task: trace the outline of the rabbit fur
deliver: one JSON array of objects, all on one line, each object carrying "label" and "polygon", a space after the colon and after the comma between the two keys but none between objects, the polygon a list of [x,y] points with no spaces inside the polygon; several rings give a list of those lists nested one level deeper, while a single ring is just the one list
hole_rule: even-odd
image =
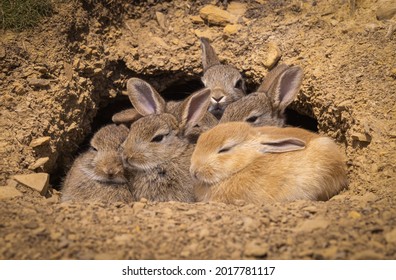
[{"label": "rabbit fur", "polygon": [[96,132],[90,142],[91,148],[76,158],[63,183],[62,190],[62,201],[79,201],[83,202],[92,201],[99,201],[107,203],[116,202],[123,202],[127,203],[132,201],[132,197],[124,171],[121,156],[119,150],[120,146],[126,138],[129,132],[128,128],[122,125],[118,126],[113,124],[104,127]]},{"label": "rabbit fur", "polygon": [[[130,78],[127,83],[127,90],[129,98],[132,104],[140,104],[140,102],[145,102],[146,105],[148,101],[143,99],[141,100],[137,98],[138,94],[136,92],[140,89],[144,89],[148,91],[152,92],[161,108],[164,107],[164,112],[172,114],[180,121],[184,110],[185,102],[181,101],[172,101],[166,102],[154,88],[150,84],[143,80],[136,78]],[[219,122],[211,113],[207,112],[195,125],[194,127],[188,127],[188,130],[185,135],[192,143],[196,143],[198,137],[201,132],[205,131],[214,126]],[[121,123],[130,126],[134,122],[143,116],[146,112],[141,113],[135,108],[130,108],[132,109],[127,109],[113,115],[112,120],[115,123]],[[136,89],[134,88],[139,87]]]},{"label": "rabbit fur", "polygon": [[158,93],[147,83],[139,79],[132,78],[128,82],[127,88],[132,103],[138,112],[143,116],[131,125],[129,134],[122,146],[122,158],[127,171],[130,187],[135,200],[145,198],[151,201],[174,201],[191,202],[195,201],[191,178],[189,171],[190,160],[194,145],[189,141],[188,137],[198,124],[206,115],[210,100],[210,91],[206,88],[191,95],[184,101],[177,105],[181,113],[179,118],[167,112],[167,105]]},{"label": "rabbit fur", "polygon": [[210,44],[208,38],[200,37],[201,44],[203,71],[203,75],[201,79],[205,87],[211,89],[211,103],[209,110],[216,118],[220,119],[226,107],[230,104],[246,95],[246,87],[245,82],[240,72],[234,67],[230,65],[221,64],[213,48]]},{"label": "rabbit fur", "polygon": [[235,121],[245,121],[255,126],[284,126],[286,117],[284,113],[286,108],[295,98],[300,88],[303,77],[303,70],[298,66],[294,66],[290,67],[284,64],[280,64],[271,71],[269,73],[264,81],[256,91],[230,104],[225,110],[220,120],[220,123]]},{"label": "rabbit fur", "polygon": [[345,160],[337,145],[329,138],[298,128],[289,127],[285,128],[273,127],[254,127],[245,122],[232,122],[221,124],[202,134],[199,138],[191,159],[190,171],[195,180],[195,191],[198,201],[218,201],[228,203],[232,203],[237,200],[244,200],[251,203],[267,203],[300,200],[326,200],[338,193],[347,186]]}]

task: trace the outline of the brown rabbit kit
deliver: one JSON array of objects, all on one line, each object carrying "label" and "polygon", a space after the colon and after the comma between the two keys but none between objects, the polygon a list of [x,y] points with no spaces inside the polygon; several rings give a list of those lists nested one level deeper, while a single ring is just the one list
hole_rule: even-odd
[{"label": "brown rabbit kit", "polygon": [[[213,153],[210,141],[200,141],[197,148],[195,144],[202,133],[215,127],[218,123],[224,124],[242,121],[257,127],[269,126],[280,127],[285,125],[285,110],[298,94],[303,78],[303,72],[300,67],[280,64],[270,71],[255,92],[246,95],[245,83],[240,72],[232,66],[220,63],[215,51],[206,38],[200,38],[201,44],[203,72],[202,81],[205,87],[181,101],[167,101],[146,81],[136,78],[129,79],[127,83],[128,98],[133,107],[113,114],[112,121],[117,124],[102,129],[107,131],[109,135],[99,132],[94,137],[90,143],[101,141],[105,147],[108,141],[112,141],[111,134],[122,134],[115,143],[118,149],[113,149],[113,157],[117,157],[119,172],[122,176],[122,181],[108,179],[106,183],[115,185],[111,189],[121,193],[106,196],[95,190],[103,182],[94,172],[88,173],[84,167],[83,159],[89,158],[88,153],[79,157],[69,172],[63,185],[63,201],[72,200],[92,200],[121,201],[126,202],[147,199],[151,201],[173,201],[189,202],[215,200],[231,203],[240,199],[256,203],[264,203],[280,201],[291,201],[300,199],[327,200],[346,186],[345,169],[334,171],[324,165],[310,170],[324,180],[318,179],[315,186],[305,188],[309,183],[306,174],[291,173],[298,178],[287,183],[282,187],[274,181],[285,181],[285,174],[289,172],[281,159],[283,155],[273,156],[273,160],[278,162],[280,171],[249,178],[245,176],[245,183],[240,179],[228,181],[222,185],[236,184],[247,190],[244,194],[240,193],[233,187],[221,187],[222,191],[210,186],[211,179],[205,181],[202,170],[209,169],[202,160],[197,164],[197,157],[213,161],[213,157],[201,153]],[[220,174],[228,165],[219,161],[210,173]],[[306,149],[304,140],[293,137],[293,133],[309,135],[319,137],[302,130],[291,133],[291,138],[304,143],[300,149]],[[234,134],[230,133],[228,142],[233,143],[232,137],[238,137],[246,127],[240,126],[241,131]],[[327,187],[324,179],[340,181],[336,185]],[[218,148],[218,153],[228,152],[232,147]],[[336,165],[343,166],[342,155],[338,155]],[[296,150],[280,149],[274,153],[289,153]],[[213,132],[213,139],[224,137]],[[268,191],[268,185],[278,186]],[[129,127],[129,134],[125,135],[126,126]],[[336,180],[337,172],[341,174],[341,178]],[[279,195],[272,191],[279,188]],[[96,188],[86,187],[92,183]],[[327,177],[326,172],[335,172]],[[117,183],[122,183],[122,188],[118,188]],[[75,182],[80,175],[81,182]],[[249,188],[250,183],[257,187]],[[299,190],[305,194],[297,195]],[[236,155],[234,161],[240,161]],[[324,184],[322,191],[319,184]],[[252,152],[247,148],[246,154]],[[294,189],[288,193],[288,188]],[[333,146],[333,153],[337,152]]]}]

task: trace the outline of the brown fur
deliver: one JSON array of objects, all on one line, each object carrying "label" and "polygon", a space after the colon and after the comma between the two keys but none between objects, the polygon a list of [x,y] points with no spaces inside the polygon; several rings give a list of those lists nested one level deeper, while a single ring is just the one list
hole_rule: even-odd
[{"label": "brown fur", "polygon": [[92,201],[99,201],[108,203],[113,202],[128,202],[132,201],[132,195],[129,189],[125,175],[119,150],[120,145],[126,138],[128,134],[128,129],[124,126],[109,125],[100,129],[94,136],[91,141],[91,149],[80,155],[74,162],[66,177],[62,187],[62,201],[79,201],[83,202]]},{"label": "brown fur", "polygon": [[227,106],[233,102],[245,96],[246,90],[245,82],[239,71],[234,66],[221,64],[213,48],[210,44],[208,38],[201,38],[202,57],[202,61],[204,73],[202,77],[202,82],[204,83],[205,87],[211,89],[211,104],[208,111],[218,118],[220,118]]},{"label": "brown fur", "polygon": [[286,118],[284,113],[287,106],[294,100],[297,95],[301,85],[303,74],[301,68],[297,66],[289,67],[285,64],[281,64],[276,67],[269,73],[264,81],[257,91],[246,96],[232,103],[226,108],[222,117],[220,123],[235,121],[245,121],[255,126],[284,126]]},{"label": "brown fur", "polygon": [[167,107],[158,93],[150,87],[142,85],[143,81],[136,79],[131,79],[128,83],[129,96],[134,107],[144,116],[131,125],[129,134],[123,145],[122,158],[128,174],[129,184],[135,200],[145,197],[152,201],[176,201],[191,202],[196,201],[189,172],[190,158],[194,147],[188,139],[189,133],[206,116],[209,103],[210,91],[206,89],[195,93],[179,104],[174,104],[173,110],[181,112],[178,117],[167,112]]},{"label": "brown fur", "polygon": [[[182,115],[185,108],[185,102],[181,101],[172,101],[166,102],[162,99],[157,91],[148,83],[140,79],[136,78],[132,78],[127,82],[128,95],[132,105],[134,101],[135,103],[142,102],[135,97],[136,93],[143,89],[148,90],[152,92],[157,96],[157,105],[162,106],[165,112],[172,114],[177,118],[180,123],[182,120]],[[186,127],[189,129],[184,133],[187,139],[192,143],[196,143],[198,136],[203,132],[216,125],[218,121],[210,112],[206,112],[202,119],[198,121],[194,127]],[[126,125],[130,127],[132,123],[144,116],[145,114],[144,112],[140,113],[134,108],[130,108],[132,109],[127,109],[113,115],[112,120],[115,123],[121,123]],[[140,87],[136,87],[136,85],[140,85]]]},{"label": "brown fur", "polygon": [[[347,186],[346,170],[344,157],[335,143],[329,138],[315,134],[299,128],[253,127],[246,123],[231,123],[221,124],[201,135],[192,156],[190,171],[196,179],[195,191],[199,201],[208,201],[212,200],[230,203],[240,199],[253,203],[265,203],[300,200],[326,200],[338,193]],[[290,151],[266,151],[266,147],[278,149],[273,143],[280,143],[285,140],[292,143]],[[225,147],[233,147],[228,151],[221,153],[218,152]]]}]

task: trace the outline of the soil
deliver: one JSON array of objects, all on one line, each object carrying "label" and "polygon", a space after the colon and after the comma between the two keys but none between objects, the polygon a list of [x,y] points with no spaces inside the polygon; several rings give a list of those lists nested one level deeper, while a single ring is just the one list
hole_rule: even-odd
[{"label": "soil", "polygon": [[[384,13],[396,4],[393,0],[329,1],[239,1],[248,7],[239,21],[239,30],[232,34],[225,31],[223,26],[197,20],[200,9],[211,2],[206,1],[110,1],[55,1],[55,14],[43,20],[39,27],[22,32],[3,31],[0,41],[0,131],[0,185],[11,194],[0,200],[0,259],[396,259],[396,191],[395,186],[396,112],[396,49],[395,16]],[[281,54],[280,62],[299,65],[304,69],[304,81],[297,100],[290,106],[297,112],[317,120],[319,133],[329,135],[344,148],[347,156],[349,188],[326,202],[300,201],[267,205],[207,203],[151,202],[144,200],[130,204],[60,203],[60,182],[84,140],[96,127],[108,121],[105,113],[109,104],[122,104],[124,108],[130,106],[125,95],[125,81],[131,77],[141,77],[161,91],[180,85],[196,85],[202,71],[200,45],[197,35],[209,37],[221,60],[237,67],[245,75],[250,91],[256,87],[269,70],[264,64],[270,57],[270,47],[276,45]],[[51,174],[51,187],[46,197],[11,180],[13,175],[45,172]],[[35,147],[31,141],[48,135],[51,140]],[[219,1],[218,6],[224,10],[231,1]]]}]

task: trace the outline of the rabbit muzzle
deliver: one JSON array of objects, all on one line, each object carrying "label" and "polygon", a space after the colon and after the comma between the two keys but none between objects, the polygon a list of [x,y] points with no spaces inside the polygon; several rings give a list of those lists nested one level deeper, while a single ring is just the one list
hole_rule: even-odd
[{"label": "rabbit muzzle", "polygon": [[209,108],[209,112],[210,112],[217,117],[221,117],[221,116],[223,113],[226,106],[226,99],[227,99],[223,90],[219,88],[214,88],[211,92],[211,103]]}]

